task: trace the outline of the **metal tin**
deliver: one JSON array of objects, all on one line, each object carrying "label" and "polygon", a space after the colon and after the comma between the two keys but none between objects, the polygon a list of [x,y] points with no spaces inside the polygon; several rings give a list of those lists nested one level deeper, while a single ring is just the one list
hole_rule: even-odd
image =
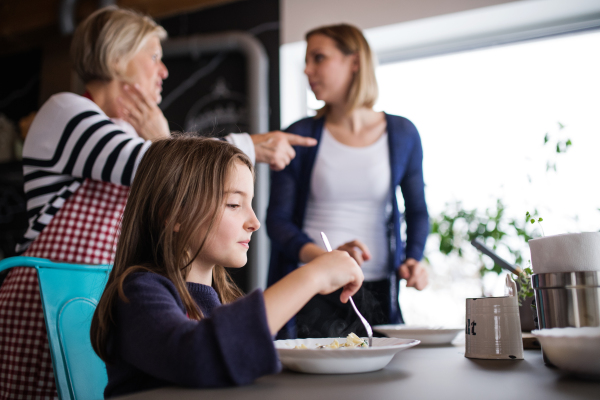
[{"label": "metal tin", "polygon": [[532,285],[535,296],[539,328],[584,327],[588,326],[595,327],[600,326],[600,271],[549,273],[532,275]]}]

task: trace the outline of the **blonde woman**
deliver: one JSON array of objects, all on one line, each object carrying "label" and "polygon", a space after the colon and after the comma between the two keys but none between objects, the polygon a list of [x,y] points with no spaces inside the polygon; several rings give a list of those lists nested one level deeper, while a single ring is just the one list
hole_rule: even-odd
[{"label": "blonde woman", "polygon": [[[326,103],[314,118],[306,118],[291,125],[286,131],[319,140],[318,146],[308,149],[297,149],[297,156],[285,170],[273,174],[271,196],[267,219],[267,228],[272,241],[272,253],[269,280],[273,282],[324,252],[319,232],[325,232],[334,248],[348,251],[362,266],[366,281],[355,298],[362,313],[371,324],[399,323],[403,322],[398,301],[399,278],[407,279],[407,286],[423,289],[427,284],[427,274],[420,262],[428,233],[428,215],[424,192],[421,141],[416,128],[408,119],[372,110],[378,93],[370,47],[358,28],[342,24],[318,28],[306,34],[307,45],[305,73],[316,98]],[[330,296],[317,296],[304,308],[280,336],[321,337],[342,336],[352,331],[365,334],[360,322],[347,304],[341,304],[334,294]],[[406,210],[400,213],[395,190],[400,187]],[[401,239],[402,218],[406,223],[406,243]]]},{"label": "blonde woman", "polygon": [[[29,220],[29,227],[17,250],[28,256],[41,257],[63,262],[95,264],[112,263],[119,223],[138,164],[154,140],[170,137],[168,124],[158,105],[161,100],[162,82],[169,74],[162,60],[161,40],[167,36],[165,30],[148,17],[115,7],[109,7],[94,12],[77,28],[72,43],[72,56],[75,69],[85,84],[86,93],[82,96],[71,93],[60,93],[53,96],[42,106],[31,126],[23,150],[23,168]],[[0,399],[57,397],[35,270],[28,268],[14,268],[0,287],[0,332],[19,332],[0,335]],[[280,132],[272,132],[261,135],[229,135],[225,139],[239,147],[254,161],[269,163],[273,169],[282,169],[295,154],[291,144],[311,145],[315,141]]]}]

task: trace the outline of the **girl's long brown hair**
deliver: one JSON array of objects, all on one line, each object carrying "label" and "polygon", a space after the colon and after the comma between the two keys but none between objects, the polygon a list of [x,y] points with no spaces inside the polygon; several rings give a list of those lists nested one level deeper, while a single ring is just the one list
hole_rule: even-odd
[{"label": "girl's long brown hair", "polygon": [[[111,358],[107,351],[108,337],[114,323],[114,307],[119,297],[124,301],[128,301],[123,290],[124,281],[132,272],[145,271],[160,274],[173,282],[184,304],[190,318],[200,320],[203,316],[189,292],[185,282],[191,263],[202,249],[212,229],[218,223],[222,213],[226,178],[236,161],[245,164],[253,173],[253,167],[248,157],[235,147],[223,141],[179,136],[153,143],[142,159],[136,173],[122,220],[120,237],[117,246],[114,265],[109,277],[107,285],[93,316],[90,335],[93,348],[102,360],[109,363]],[[213,273],[213,285],[224,305],[243,295],[223,267],[215,266]],[[190,248],[197,248],[196,254],[190,254]],[[180,228],[175,232],[177,224]]]}]

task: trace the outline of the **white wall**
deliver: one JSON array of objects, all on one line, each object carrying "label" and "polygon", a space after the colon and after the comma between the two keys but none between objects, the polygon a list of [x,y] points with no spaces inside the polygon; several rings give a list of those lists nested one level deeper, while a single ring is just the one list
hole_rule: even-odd
[{"label": "white wall", "polygon": [[281,20],[281,36],[282,44],[300,41],[304,39],[304,35],[308,30],[323,25],[344,22],[353,24],[364,30],[370,28],[463,11],[500,4],[527,0],[281,0],[280,4]]}]

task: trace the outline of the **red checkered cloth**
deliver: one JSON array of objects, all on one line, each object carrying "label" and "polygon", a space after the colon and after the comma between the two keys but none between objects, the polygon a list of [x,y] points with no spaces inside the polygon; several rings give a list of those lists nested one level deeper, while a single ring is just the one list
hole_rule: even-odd
[{"label": "red checkered cloth", "polygon": [[[0,399],[56,399],[57,394],[38,284],[37,273],[34,268],[23,267],[12,269],[0,289]],[[128,187],[86,179],[80,188],[72,195],[23,255],[50,259],[55,261],[85,264],[113,264],[115,247],[118,236],[120,219],[126,203],[129,192]]]}]

